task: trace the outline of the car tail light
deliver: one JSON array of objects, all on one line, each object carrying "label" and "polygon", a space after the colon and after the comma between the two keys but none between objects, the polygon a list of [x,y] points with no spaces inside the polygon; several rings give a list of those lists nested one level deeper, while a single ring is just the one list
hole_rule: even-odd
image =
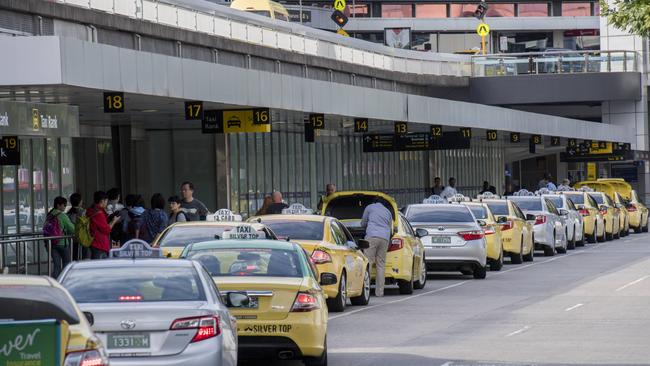
[{"label": "car tail light", "polygon": [[546,223],[547,219],[548,218],[544,215],[538,215],[536,217],[534,225],[537,225]]},{"label": "car tail light", "polygon": [[330,254],[322,250],[314,250],[314,251],[311,256],[311,258],[314,264],[320,264],[333,262],[331,257]]},{"label": "car tail light", "polygon": [[628,205],[627,208],[628,212],[636,212],[637,210],[637,209],[636,205],[632,204]]},{"label": "car tail light", "polygon": [[601,209],[599,210],[600,214],[604,216],[605,215],[607,215],[608,211],[608,209],[606,208]]},{"label": "car tail light", "polygon": [[293,306],[291,310],[293,312],[307,312],[315,310],[321,308],[317,298],[313,294],[300,292],[297,296],[294,302]]},{"label": "car tail light", "polygon": [[585,209],[580,209],[579,212],[582,216],[589,216],[590,214],[589,210]]},{"label": "car tail light", "polygon": [[87,350],[83,351],[77,352],[72,352],[67,354],[64,362],[64,366],[108,366],[108,360],[106,356],[97,350]]},{"label": "car tail light", "polygon": [[123,302],[133,302],[142,301],[142,296],[138,295],[130,295],[126,296],[119,296],[118,301]]},{"label": "car tail light", "polygon": [[197,329],[197,331],[191,342],[197,342],[214,337],[222,333],[221,331],[218,317],[211,316],[207,317],[196,317],[176,319],[170,327],[170,330],[178,330]]},{"label": "car tail light", "polygon": [[477,230],[475,231],[465,231],[456,233],[464,240],[467,241],[475,240],[478,240],[484,237],[484,232],[482,231]]},{"label": "car tail light", "polygon": [[495,233],[495,230],[490,228],[491,229],[484,229],[483,231],[485,235],[490,235]]},{"label": "car tail light", "polygon": [[504,231],[512,229],[514,226],[513,221],[507,221],[501,225],[501,230]]},{"label": "car tail light", "polygon": [[402,249],[404,245],[403,242],[403,240],[399,238],[395,238],[393,239],[392,239],[390,244],[388,248],[388,252],[395,251]]}]

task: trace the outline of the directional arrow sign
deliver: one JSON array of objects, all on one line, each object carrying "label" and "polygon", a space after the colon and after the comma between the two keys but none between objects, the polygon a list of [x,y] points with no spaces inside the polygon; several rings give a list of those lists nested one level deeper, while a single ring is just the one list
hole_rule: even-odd
[{"label": "directional arrow sign", "polygon": [[344,0],[335,0],[333,5],[335,9],[341,11],[341,12],[345,9],[346,5],[346,1]]}]

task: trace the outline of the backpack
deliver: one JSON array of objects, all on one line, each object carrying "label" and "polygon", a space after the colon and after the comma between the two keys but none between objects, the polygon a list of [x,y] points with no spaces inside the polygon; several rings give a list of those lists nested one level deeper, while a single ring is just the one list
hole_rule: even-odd
[{"label": "backpack", "polygon": [[99,212],[95,212],[92,216],[83,215],[78,217],[75,226],[75,237],[78,243],[82,246],[86,248],[91,247],[94,238],[91,233],[90,226],[91,218],[95,216]]},{"label": "backpack", "polygon": [[127,227],[127,231],[129,239],[137,238],[142,235],[139,233],[141,224],[142,218],[141,216],[138,216],[129,211],[128,213],[129,219]]},{"label": "backpack", "polygon": [[[43,228],[43,232],[44,236],[49,237],[58,237],[63,236],[63,233],[58,217],[59,214],[53,215],[49,213],[46,218]],[[59,242],[59,238],[51,240],[52,245],[57,245]]]}]

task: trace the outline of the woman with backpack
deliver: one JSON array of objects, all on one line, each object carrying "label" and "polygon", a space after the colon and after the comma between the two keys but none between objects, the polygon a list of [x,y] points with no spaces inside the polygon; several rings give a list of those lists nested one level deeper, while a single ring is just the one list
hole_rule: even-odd
[{"label": "woman with backpack", "polygon": [[114,217],[110,224],[108,221],[108,216],[105,210],[108,203],[108,199],[107,194],[103,191],[98,191],[93,194],[93,206],[92,206],[86,210],[86,217],[88,217],[90,222],[89,229],[92,239],[92,243],[90,247],[91,253],[91,259],[102,259],[107,258],[111,247],[110,238],[110,234],[112,227],[120,221],[120,217]]},{"label": "woman with backpack", "polygon": [[[70,203],[71,207],[67,210],[67,215],[71,223],[76,227],[79,218],[85,215],[85,210],[83,207],[83,201],[80,193],[73,193],[69,198]],[[73,241],[73,258],[71,259],[77,260],[82,259],[86,259],[90,258],[90,250],[82,246],[77,237]]]},{"label": "woman with backpack", "polygon": [[[47,214],[43,228],[43,235],[46,237],[58,237],[66,235],[73,235],[75,231],[74,226],[64,211],[68,201],[63,197],[58,196],[54,200],[53,207]],[[50,239],[51,247],[50,255],[53,262],[52,277],[56,278],[65,266],[70,263],[71,259],[70,247],[68,241],[59,239]]]},{"label": "woman with backpack", "polygon": [[127,206],[126,210],[123,210],[121,215],[122,219],[122,224],[123,238],[122,243],[132,239],[136,239],[140,238],[140,229],[142,221],[142,217],[145,212],[144,201],[141,195],[130,194],[126,196],[125,202]]},{"label": "woman with backpack", "polygon": [[173,224],[177,222],[184,222],[188,221],[185,213],[181,210],[182,201],[180,197],[173,195],[168,200],[170,211],[168,223],[169,225]]},{"label": "woman with backpack", "polygon": [[151,199],[151,208],[149,209],[143,214],[141,227],[139,232],[140,234],[139,238],[150,244],[167,226],[168,219],[164,210],[165,204],[165,198],[159,193],[155,193]]}]

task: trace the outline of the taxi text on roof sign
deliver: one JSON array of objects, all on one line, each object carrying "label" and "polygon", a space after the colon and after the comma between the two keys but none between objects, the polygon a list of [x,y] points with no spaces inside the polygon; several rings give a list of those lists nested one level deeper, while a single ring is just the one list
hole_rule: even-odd
[{"label": "taxi text on roof sign", "polygon": [[253,226],[249,224],[243,224],[233,228],[233,230],[223,232],[222,237],[224,239],[242,239],[247,240],[264,238],[265,236],[264,232],[260,232],[255,230]]},{"label": "taxi text on roof sign", "polygon": [[213,215],[209,215],[206,219],[208,220],[206,221],[228,221],[237,222],[242,221],[242,216],[237,214],[234,214],[231,210],[227,209],[218,209]]},{"label": "taxi text on roof sign", "polygon": [[303,205],[298,203],[294,203],[287,208],[282,210],[282,214],[287,214],[298,215],[302,214],[304,215],[308,215],[313,213],[313,210],[307,208]]},{"label": "taxi text on roof sign", "polygon": [[422,203],[425,204],[439,204],[448,203],[448,201],[442,197],[438,195],[432,195],[425,199],[424,199]]},{"label": "taxi text on roof sign", "polygon": [[123,244],[121,248],[111,249],[109,253],[109,258],[162,258],[162,252],[160,248],[153,248],[146,242],[142,240],[138,239],[132,239]]}]

